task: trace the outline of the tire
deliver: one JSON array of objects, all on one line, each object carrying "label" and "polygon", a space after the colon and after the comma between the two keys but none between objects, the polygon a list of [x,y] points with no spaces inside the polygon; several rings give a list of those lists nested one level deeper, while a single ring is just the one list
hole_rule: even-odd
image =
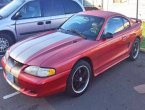
[{"label": "tire", "polygon": [[14,40],[13,40],[11,35],[6,33],[0,33],[0,55],[4,55],[7,49],[13,44],[14,44]]},{"label": "tire", "polygon": [[138,58],[140,51],[140,40],[137,38],[136,38],[132,46],[132,48],[130,54],[130,58],[129,56],[130,60],[134,61]]},{"label": "tire", "polygon": [[92,76],[92,70],[90,64],[88,62],[81,60],[76,64],[75,65],[72,70],[68,78],[67,82],[66,91],[69,96],[76,97],[82,95],[84,92],[85,94],[85,92],[89,86]]}]

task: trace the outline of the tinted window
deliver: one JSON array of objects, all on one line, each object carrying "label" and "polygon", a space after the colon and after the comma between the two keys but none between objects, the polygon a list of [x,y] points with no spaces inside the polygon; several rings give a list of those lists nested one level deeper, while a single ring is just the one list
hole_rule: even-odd
[{"label": "tinted window", "polygon": [[11,1],[12,0],[0,0],[0,3],[7,3]]},{"label": "tinted window", "polygon": [[52,0],[49,0],[49,3],[48,0],[40,0],[40,4],[42,9],[42,12],[43,16],[48,17],[48,16],[52,16],[53,14],[52,9],[53,11],[52,6]]},{"label": "tinted window", "polygon": [[130,27],[130,23],[129,20],[128,20],[124,18],[123,19],[125,29],[126,28]]},{"label": "tinted window", "polygon": [[38,0],[36,1],[32,1],[23,6],[20,11],[19,11],[21,16],[23,16],[19,19],[23,19],[34,18],[42,16],[41,15],[41,13],[40,4]]},{"label": "tinted window", "polygon": [[116,33],[123,30],[124,28],[123,22],[122,18],[118,17],[113,17],[115,18],[111,18],[108,22],[105,28],[104,33],[104,34],[109,33],[115,34]]},{"label": "tinted window", "polygon": [[74,16],[67,21],[61,26],[62,30],[74,30],[78,32],[87,37],[87,39],[90,39],[95,40],[99,33],[101,29],[103,24],[104,24],[104,18],[96,17],[97,16],[82,15],[77,15],[75,16]]},{"label": "tinted window", "polygon": [[70,0],[65,0],[64,6],[65,10],[66,15],[67,14],[71,14],[76,13],[83,11],[79,4],[77,2]]},{"label": "tinted window", "polygon": [[64,14],[64,9],[63,4],[66,4],[62,1],[64,0],[59,0],[57,1],[53,0],[53,6],[52,4],[53,8],[52,13],[53,11],[52,15],[54,16],[57,15],[64,15],[65,13]]}]

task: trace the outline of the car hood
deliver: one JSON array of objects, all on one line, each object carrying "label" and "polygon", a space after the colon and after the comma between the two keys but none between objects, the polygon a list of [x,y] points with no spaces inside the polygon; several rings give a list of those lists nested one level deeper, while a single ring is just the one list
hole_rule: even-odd
[{"label": "car hood", "polygon": [[54,32],[54,33],[41,36],[42,37],[35,37],[27,39],[23,41],[19,42],[10,48],[10,57],[21,63],[29,65],[40,65],[49,58],[53,59],[53,56],[60,53],[60,51],[63,51],[63,49],[68,47],[68,46],[72,45],[76,42],[83,40],[83,38],[69,34],[67,34],[60,32]]}]

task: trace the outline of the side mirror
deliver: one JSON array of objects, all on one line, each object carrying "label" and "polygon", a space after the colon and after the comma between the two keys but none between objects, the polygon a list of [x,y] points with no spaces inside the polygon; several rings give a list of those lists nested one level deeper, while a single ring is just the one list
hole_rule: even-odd
[{"label": "side mirror", "polygon": [[19,13],[21,12],[17,12],[13,17],[14,20],[17,20],[23,16]]},{"label": "side mirror", "polygon": [[103,38],[101,39],[108,39],[113,38],[113,34],[108,32],[109,33],[107,33],[101,37]]}]

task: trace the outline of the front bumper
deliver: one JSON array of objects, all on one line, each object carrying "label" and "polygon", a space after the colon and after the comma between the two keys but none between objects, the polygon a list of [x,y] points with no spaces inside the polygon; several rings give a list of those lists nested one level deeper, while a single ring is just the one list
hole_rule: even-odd
[{"label": "front bumper", "polygon": [[[51,95],[61,92],[65,91],[67,79],[70,72],[71,71],[66,71],[62,73],[46,78],[41,78],[30,75],[20,71],[19,73],[15,71],[13,71],[13,68],[9,67],[5,63],[3,59],[1,61],[2,66],[4,70],[3,72],[4,76],[4,77],[9,84],[15,89],[26,95],[34,97],[42,97]],[[14,78],[14,82],[12,82],[8,79],[7,74],[7,70]]]}]

